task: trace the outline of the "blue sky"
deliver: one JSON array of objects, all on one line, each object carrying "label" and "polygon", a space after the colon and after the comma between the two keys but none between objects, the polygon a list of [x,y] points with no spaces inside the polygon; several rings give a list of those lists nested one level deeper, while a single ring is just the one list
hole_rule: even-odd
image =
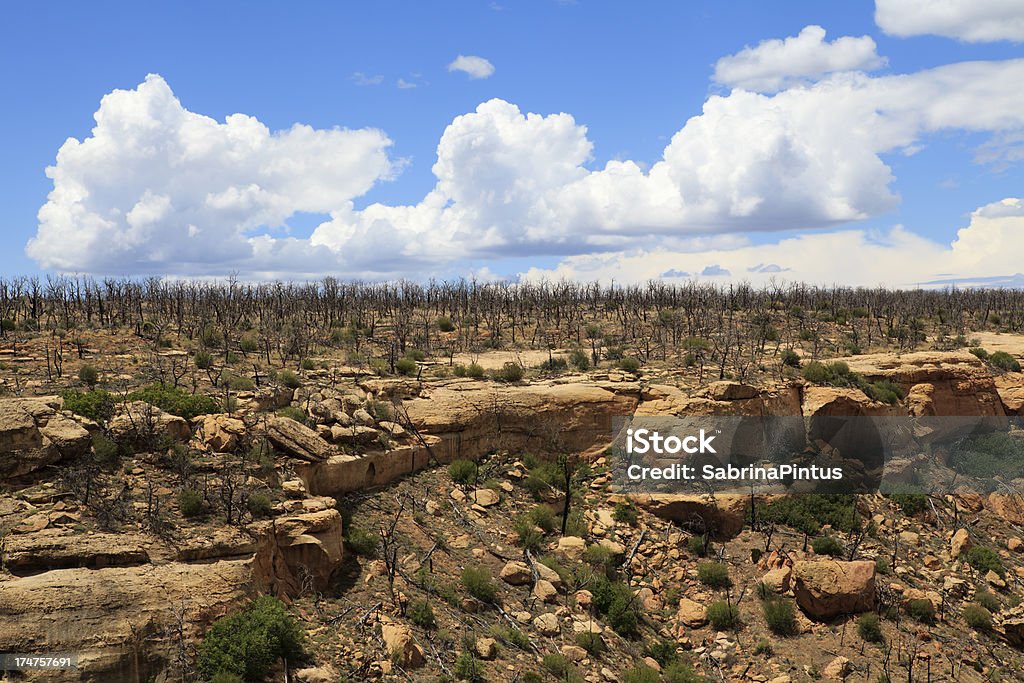
[{"label": "blue sky", "polygon": [[[311,202],[320,208],[351,201],[354,214],[338,221],[345,236],[318,250],[313,271],[291,268],[276,250],[279,269],[241,260],[187,267],[189,250],[174,251],[178,218],[164,214],[145,233],[150,243],[168,239],[166,254],[154,254],[150,245],[124,256],[129,273],[214,274],[239,270],[259,276],[308,276],[317,269],[341,274],[424,277],[484,272],[509,277],[530,271],[579,277],[590,271],[604,277],[615,272],[566,267],[565,257],[602,260],[641,250],[691,254],[706,248],[709,262],[720,257],[723,248],[777,243],[784,238],[847,229],[887,232],[898,224],[920,238],[947,245],[981,207],[1022,195],[1018,155],[1007,151],[1005,163],[978,163],[978,148],[993,142],[1019,150],[1016,123],[960,124],[911,132],[914,143],[877,151],[893,177],[887,188],[900,199],[826,219],[793,215],[794,230],[779,230],[787,215],[695,219],[685,212],[647,233],[646,224],[616,232],[614,245],[589,240],[585,223],[568,227],[557,217],[559,239],[546,242],[535,235],[548,229],[536,213],[497,216],[492,206],[437,223],[461,239],[502,232],[490,248],[447,252],[424,236],[423,258],[390,259],[368,246],[382,224],[360,214],[370,204],[417,206],[439,181],[432,172],[441,136],[455,118],[494,98],[542,116],[567,112],[592,146],[577,170],[599,173],[612,160],[632,160],[644,173],[660,160],[672,136],[714,96],[728,97],[736,84],[714,82],[715,61],[767,40],[794,37],[811,24],[825,28],[828,42],[843,36],[870,37],[885,65],[862,69],[872,80],[970,61],[1009,62],[1024,57],[1020,37],[894,35],[877,26],[874,2],[564,2],[537,0],[530,2],[218,3],[9,3],[0,32],[0,81],[6,94],[2,114],[4,150],[0,164],[0,272],[115,271],[110,262],[73,256],[118,240],[115,228],[90,242],[75,243],[77,227],[69,221],[45,237],[37,217],[55,183],[43,173],[67,138],[88,139],[102,97],[116,89],[132,91],[150,74],[159,74],[184,109],[220,122],[233,113],[247,113],[275,132],[301,122],[315,129],[376,129],[386,134],[389,170],[378,173],[368,188]],[[267,235],[306,241],[327,212],[300,210],[310,202],[282,200],[285,227],[243,227],[224,239]],[[483,57],[495,67],[492,76],[475,79],[447,67],[459,54]],[[95,215],[124,215],[141,197],[132,194],[89,209]],[[548,160],[538,159],[500,177],[501,182],[523,182]],[[155,181],[148,189],[178,207],[188,201]],[[148,172],[135,157],[123,163],[108,159],[114,172],[127,167],[135,178]],[[811,88],[830,74],[799,74],[795,88]],[[403,240],[405,226],[388,213],[386,231]],[[515,221],[535,221],[526,235],[508,236]],[[459,172],[457,185],[474,188],[472,171]],[[30,258],[24,247],[39,232],[41,245]],[[466,204],[457,191],[446,193],[447,206]],[[713,245],[679,244],[695,233]],[[441,230],[425,223],[410,240]],[[1001,262],[985,275],[1012,275]],[[965,278],[990,270],[973,262]],[[481,128],[467,129],[491,149]],[[184,170],[202,179],[209,170]]]}]

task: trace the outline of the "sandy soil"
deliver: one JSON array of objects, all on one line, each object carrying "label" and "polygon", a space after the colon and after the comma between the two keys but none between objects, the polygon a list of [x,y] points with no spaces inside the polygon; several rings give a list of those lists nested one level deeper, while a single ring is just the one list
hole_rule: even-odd
[{"label": "sandy soil", "polygon": [[1007,333],[1000,333],[989,331],[971,332],[966,335],[969,340],[977,340],[979,345],[991,353],[997,351],[1003,351],[1015,355],[1024,355],[1024,335]]},{"label": "sandy soil", "polygon": [[[544,350],[512,350],[508,351],[488,351],[480,354],[462,353],[455,354],[454,363],[468,364],[475,362],[485,369],[499,369],[507,362],[515,362],[527,367],[534,367],[548,360],[548,352]],[[553,350],[551,353],[552,357],[568,357],[568,352],[564,350]]]}]

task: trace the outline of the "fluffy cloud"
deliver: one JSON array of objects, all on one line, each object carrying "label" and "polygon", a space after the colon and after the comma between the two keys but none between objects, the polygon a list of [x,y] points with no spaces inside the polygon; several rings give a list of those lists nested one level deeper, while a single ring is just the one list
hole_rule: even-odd
[{"label": "fluffy cloud", "polygon": [[453,72],[458,71],[466,73],[472,79],[484,79],[490,77],[495,72],[495,68],[491,62],[483,57],[458,55],[448,66],[448,71]]},{"label": "fluffy cloud", "polygon": [[845,71],[872,70],[885,66],[886,60],[877,54],[874,40],[868,36],[857,37],[843,36],[831,42],[825,41],[826,31],[821,26],[811,25],[801,30],[797,36],[763,41],[755,47],[747,47],[738,53],[719,59],[715,66],[714,81],[728,86],[761,92],[774,92],[801,80],[819,78],[826,74]]},{"label": "fluffy cloud", "polygon": [[1020,0],[876,0],[875,20],[879,27],[888,34],[903,36],[930,34],[953,38],[968,42],[990,42],[1003,40],[1024,41],[1024,12]]},{"label": "fluffy cloud", "polygon": [[[316,130],[301,125],[273,134],[254,118],[235,114],[221,123],[184,109],[160,77],[150,77],[134,91],[116,91],[103,98],[91,137],[66,142],[48,173],[55,183],[27,252],[44,267],[71,271],[196,274],[238,272],[292,276],[333,270],[357,277],[416,276],[450,273],[468,260],[543,255],[567,256],[596,270],[606,256],[640,245],[673,253],[683,242],[700,240],[708,257],[681,265],[665,259],[651,273],[681,272],[766,276],[795,267],[784,255],[761,254],[736,262],[737,234],[758,231],[828,228],[884,213],[899,203],[883,155],[924,145],[930,133],[953,130],[994,133],[992,140],[1018,140],[1024,128],[1024,90],[1005,85],[1024,81],[1024,60],[956,64],[906,75],[877,77],[847,71],[771,95],[739,89],[707,99],[702,112],[684,123],[652,166],[624,159],[595,168],[587,129],[567,113],[536,115],[496,98],[453,120],[438,142],[434,186],[419,203],[402,206],[373,204],[358,210],[353,201],[397,169],[387,156],[388,138],[377,130]],[[308,239],[290,238],[279,229],[295,211],[329,214]],[[829,234],[852,249],[859,232]],[[915,240],[897,231],[888,240]],[[730,250],[731,260],[714,254]]]},{"label": "fluffy cloud", "polygon": [[[251,239],[260,228],[280,228],[294,211],[325,213],[366,192],[376,181],[390,176],[395,169],[386,152],[392,142],[379,130],[317,130],[301,124],[273,134],[255,118],[235,113],[221,122],[185,110],[162,78],[152,74],[135,90],[116,90],[102,98],[91,136],[82,141],[70,137],[60,148],[55,164],[46,170],[54,185],[47,202],[40,210],[38,234],[27,245],[27,254],[45,268],[111,273],[224,270],[251,261],[261,249]],[[270,252],[286,247],[287,241],[280,239]]]},{"label": "fluffy cloud", "polygon": [[829,285],[834,283],[870,286],[940,286],[950,284],[992,284],[992,274],[1000,274],[1003,282],[1021,284],[1019,255],[1024,249],[1024,199],[1010,198],[977,209],[952,243],[944,245],[913,234],[900,227],[881,233],[853,230],[806,234],[773,243],[735,247],[678,251],[660,248],[568,257],[551,269],[533,269],[521,275],[524,280],[596,279],[626,283],[641,283],[656,277],[688,277],[713,280],[723,275],[742,273],[742,279],[759,285],[773,278]]}]

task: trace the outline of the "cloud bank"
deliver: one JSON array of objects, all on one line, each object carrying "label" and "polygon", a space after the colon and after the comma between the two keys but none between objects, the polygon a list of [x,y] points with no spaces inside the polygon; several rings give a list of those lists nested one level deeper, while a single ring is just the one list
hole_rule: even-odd
[{"label": "cloud bank", "polygon": [[888,34],[904,37],[929,34],[952,38],[967,42],[1024,41],[1024,16],[1020,0],[876,0],[875,20],[879,27]]},{"label": "cloud bank", "polygon": [[846,71],[871,71],[884,66],[887,61],[876,53],[876,44],[870,36],[855,37],[843,36],[831,42],[825,41],[826,29],[816,25],[808,25],[795,37],[762,41],[755,47],[748,47],[736,54],[720,58],[716,64],[713,78],[717,82],[731,87],[763,92],[774,92],[803,80],[816,79],[827,74]]},{"label": "cloud bank", "polygon": [[[162,78],[152,75],[134,90],[116,90],[102,99],[90,137],[65,142],[47,173],[55,185],[39,215],[39,229],[26,250],[44,269],[101,273],[201,275],[237,272],[256,277],[299,277],[329,273],[353,277],[421,277],[450,274],[469,260],[556,255],[569,270],[599,272],[600,263],[633,272],[629,257],[639,246],[660,266],[641,269],[651,277],[669,271],[717,277],[761,277],[773,274],[820,279],[835,257],[816,265],[783,257],[796,246],[820,260],[830,239],[846,248],[866,248],[864,272],[875,273],[874,247],[911,247],[935,255],[944,249],[898,229],[876,240],[856,231],[833,232],[838,225],[884,214],[899,204],[885,155],[925,145],[930,134],[947,131],[990,133],[988,145],[1017,144],[1024,129],[1024,90],[1006,85],[1024,81],[1024,60],[961,63],[903,75],[873,77],[861,71],[842,71],[769,94],[740,89],[707,98],[701,113],[685,121],[653,164],[625,159],[596,166],[586,128],[567,113],[531,114],[502,99],[490,100],[451,121],[438,142],[434,186],[417,204],[356,206],[355,200],[399,171],[401,164],[388,156],[389,138],[379,130],[319,130],[301,125],[273,133],[253,117],[235,113],[222,123],[185,109]],[[834,230],[743,251],[743,234],[797,229]],[[288,235],[285,225],[297,211],[328,214],[307,239]],[[657,254],[692,253],[699,248],[706,256],[681,265]],[[972,261],[963,259],[933,272],[969,273]],[[856,268],[856,262],[842,257],[842,268]]]}]

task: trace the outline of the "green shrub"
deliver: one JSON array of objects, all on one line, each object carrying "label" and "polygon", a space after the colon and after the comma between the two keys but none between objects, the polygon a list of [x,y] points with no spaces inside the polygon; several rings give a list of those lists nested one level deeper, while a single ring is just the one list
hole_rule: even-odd
[{"label": "green shrub", "polygon": [[677,661],[664,668],[662,672],[662,680],[666,683],[706,683],[707,678],[697,673],[689,663],[681,661]]},{"label": "green shrub", "polygon": [[548,373],[560,373],[566,371],[568,367],[568,363],[565,358],[557,357],[553,357],[540,364],[539,369]]},{"label": "green shrub", "polygon": [[272,502],[270,498],[263,494],[251,494],[247,501],[247,508],[254,518],[267,518],[272,516]]},{"label": "green shrub", "polygon": [[733,628],[739,624],[739,615],[738,608],[734,605],[729,604],[726,600],[712,602],[707,608],[707,617],[712,626],[717,630],[728,630]]},{"label": "green shrub", "polygon": [[372,557],[376,554],[379,542],[379,535],[356,526],[350,526],[345,529],[345,548],[359,556],[368,557]]},{"label": "green shrub", "polygon": [[223,342],[223,337],[220,331],[215,327],[211,325],[207,325],[200,333],[200,341],[204,347],[211,348],[219,348]]},{"label": "green shrub", "polygon": [[935,614],[935,609],[933,603],[928,599],[922,598],[911,600],[907,606],[907,612],[912,618],[921,623],[930,624],[934,622]]},{"label": "green shrub", "polygon": [[303,653],[303,632],[280,601],[270,596],[261,596],[241,610],[217,620],[207,632],[199,648],[198,667],[203,677],[210,678],[219,673],[231,673],[250,681],[263,680],[272,665],[279,659],[297,660]]},{"label": "green shrub", "polygon": [[627,524],[635,527],[638,522],[638,512],[636,507],[630,502],[620,502],[615,505],[612,514],[613,519],[618,522]]},{"label": "green shrub", "polygon": [[532,508],[528,515],[530,521],[536,526],[547,532],[553,532],[558,526],[558,520],[551,507],[545,504],[540,504]]},{"label": "green shrub", "polygon": [[625,637],[631,637],[637,633],[639,624],[639,606],[632,592],[627,584],[616,579],[612,579],[598,572],[588,586],[592,594],[592,604],[599,613],[605,615],[609,624],[615,632]]},{"label": "green shrub", "polygon": [[506,644],[526,652],[531,651],[531,642],[530,637],[517,628],[513,627],[504,627],[497,625],[491,629],[491,634],[496,638]]},{"label": "green shrub", "polygon": [[475,362],[473,362],[466,366],[465,373],[466,376],[474,379],[479,379],[485,377],[485,371],[483,367]]},{"label": "green shrub", "polygon": [[965,621],[970,627],[978,631],[987,632],[991,631],[993,624],[993,616],[990,610],[979,604],[973,603],[964,606],[962,614]]},{"label": "green shrub", "polygon": [[179,510],[184,517],[191,518],[198,517],[204,513],[205,505],[203,497],[200,493],[192,489],[185,488],[181,490],[178,495],[178,502]]},{"label": "green shrub", "polygon": [[601,545],[595,544],[587,547],[582,556],[583,561],[596,568],[607,570],[611,568],[614,564],[615,560],[613,553],[607,548]]},{"label": "green shrub", "polygon": [[544,543],[544,535],[536,526],[532,519],[529,515],[521,515],[514,520],[513,525],[513,529],[518,538],[518,545],[523,548],[532,552],[538,552]]},{"label": "green shrub", "polygon": [[718,562],[703,562],[698,565],[698,577],[701,583],[714,588],[725,588],[731,585],[728,568],[726,565]]},{"label": "green shrub", "polygon": [[883,638],[880,619],[877,613],[871,612],[860,615],[857,621],[857,625],[858,633],[863,640],[867,642],[876,643],[882,642]]},{"label": "green shrub", "polygon": [[488,603],[493,603],[497,597],[497,590],[491,572],[483,566],[468,566],[463,569],[461,576],[461,582],[463,586],[470,595],[481,602]]},{"label": "green shrub", "polygon": [[496,372],[495,377],[501,381],[511,383],[521,381],[524,375],[523,367],[517,363],[510,361],[503,364],[502,368]]},{"label": "green shrub", "polygon": [[410,358],[402,358],[395,362],[395,369],[398,374],[405,376],[410,376],[416,373],[418,366],[416,361]]},{"label": "green shrub", "polygon": [[802,373],[803,377],[812,383],[846,387],[854,384],[856,376],[851,372],[848,365],[841,361],[822,363],[818,361],[810,361],[804,367]]},{"label": "green shrub", "polygon": [[79,380],[84,383],[92,389],[99,382],[99,371],[94,366],[86,364],[79,369],[78,376]]},{"label": "green shrub", "polygon": [[255,336],[251,334],[246,334],[241,337],[240,344],[241,350],[247,353],[252,353],[258,351],[260,348],[259,339]]},{"label": "green shrub", "polygon": [[544,656],[542,660],[542,666],[553,677],[564,683],[579,683],[582,679],[579,673],[569,660],[564,655],[553,653]]},{"label": "green shrub", "polygon": [[210,683],[245,683],[244,679],[239,675],[229,672],[223,671],[217,673],[210,679]]},{"label": "green shrub", "polygon": [[607,648],[600,634],[591,632],[582,632],[575,635],[575,641],[576,645],[584,649],[589,654],[594,657],[600,656]]},{"label": "green shrub", "polygon": [[411,621],[418,626],[425,629],[433,629],[436,625],[435,615],[431,605],[427,600],[414,600],[409,606],[408,610],[408,614]]},{"label": "green shrub", "polygon": [[875,559],[876,572],[881,575],[889,575],[891,572],[891,568],[888,559],[883,557],[879,557]]},{"label": "green shrub", "polygon": [[831,536],[822,536],[815,538],[812,542],[812,547],[816,555],[835,557],[843,556],[844,548],[841,542],[837,539]]},{"label": "green shrub", "polygon": [[852,494],[813,494],[809,493],[778,498],[770,503],[758,507],[758,517],[763,520],[785,525],[809,534],[815,534],[826,524],[839,531],[848,532],[854,530],[859,521],[856,511],[856,500]]},{"label": "green shrub", "polygon": [[296,389],[300,387],[302,383],[300,377],[293,371],[289,369],[283,369],[278,374],[278,381],[287,388]]},{"label": "green shrub", "polygon": [[211,354],[204,350],[197,350],[194,355],[194,362],[197,368],[203,370],[211,368],[213,364],[213,358]]},{"label": "green shrub", "polygon": [[1005,351],[998,351],[991,354],[988,359],[990,364],[1005,371],[1020,372],[1021,368],[1020,364],[1015,358]]},{"label": "green shrub", "polygon": [[991,612],[997,612],[1001,610],[1002,606],[998,598],[992,593],[984,589],[980,589],[975,592],[974,601],[978,604]]},{"label": "green shrub", "polygon": [[992,432],[984,434],[977,434],[966,437],[952,450],[949,461],[953,468],[964,474],[981,478],[1002,477],[1006,479],[1012,479],[1024,476],[1024,442],[1011,436],[1005,432]]},{"label": "green shrub", "polygon": [[894,492],[886,496],[891,500],[908,516],[915,516],[925,511],[928,507],[927,502],[928,496],[924,494],[914,493],[896,493]]},{"label": "green shrub", "polygon": [[799,368],[801,364],[801,358],[792,348],[786,348],[781,355],[781,361],[782,365],[795,368]]},{"label": "green shrub", "polygon": [[771,643],[766,639],[762,639],[755,645],[754,654],[770,657],[774,654],[774,649]]},{"label": "green shrub", "polygon": [[702,536],[690,536],[687,541],[687,549],[690,554],[699,557],[705,557],[707,554],[707,549],[705,546],[705,538]]},{"label": "green shrub", "polygon": [[435,324],[439,331],[444,332],[453,332],[456,328],[452,321],[447,317],[441,316],[436,319]]},{"label": "green shrub", "polygon": [[153,384],[128,395],[128,401],[143,401],[164,411],[190,420],[200,415],[219,412],[220,406],[216,400],[210,397],[199,394],[192,394],[182,389],[162,384]]},{"label": "green shrub", "polygon": [[996,551],[986,546],[977,545],[968,549],[966,555],[967,562],[977,571],[985,573],[989,571],[993,571],[1000,576],[1004,576],[1005,570],[1001,559]]},{"label": "green shrub", "polygon": [[643,664],[639,664],[625,672],[623,679],[623,683],[660,683],[661,677],[655,669]]},{"label": "green shrub", "polygon": [[300,423],[308,426],[310,423],[310,418],[304,410],[295,406],[288,406],[278,410],[276,413],[279,416],[288,418]]},{"label": "green shrub", "polygon": [[880,380],[875,382],[864,384],[862,389],[867,396],[873,400],[892,405],[898,403],[906,394],[900,386],[888,380]]},{"label": "green shrub", "polygon": [[578,371],[587,371],[590,367],[590,358],[589,354],[581,349],[574,349],[570,354],[569,361]]},{"label": "green shrub", "polygon": [[231,374],[226,376],[223,380],[223,383],[232,390],[237,391],[252,391],[255,387],[254,381],[250,378],[244,376]]},{"label": "green shrub", "polygon": [[96,463],[101,469],[108,470],[115,470],[120,463],[121,451],[117,444],[111,439],[101,434],[97,433],[92,436],[91,442],[93,455]]},{"label": "green shrub", "polygon": [[475,482],[477,478],[477,467],[476,463],[470,460],[460,459],[450,463],[448,467],[448,474],[454,482],[462,486],[467,486]]},{"label": "green shrub", "polygon": [[762,608],[764,617],[769,630],[776,635],[785,636],[795,635],[798,631],[794,604],[790,600],[779,598],[771,598],[762,602]]},{"label": "green shrub", "polygon": [[453,669],[454,674],[458,680],[467,681],[471,683],[477,683],[485,680],[483,666],[472,651],[463,651],[456,659]]},{"label": "green shrub", "polygon": [[970,353],[971,353],[983,361],[988,359],[989,355],[986,349],[979,347],[969,348]]},{"label": "green shrub", "polygon": [[114,395],[104,390],[100,389],[86,392],[81,392],[73,390],[67,390],[60,393],[64,403],[64,409],[94,421],[102,425],[106,423],[113,415],[117,400]]},{"label": "green shrub", "polygon": [[641,366],[641,362],[637,359],[632,357],[624,357],[618,363],[618,368],[626,372],[633,373],[638,372]]}]

